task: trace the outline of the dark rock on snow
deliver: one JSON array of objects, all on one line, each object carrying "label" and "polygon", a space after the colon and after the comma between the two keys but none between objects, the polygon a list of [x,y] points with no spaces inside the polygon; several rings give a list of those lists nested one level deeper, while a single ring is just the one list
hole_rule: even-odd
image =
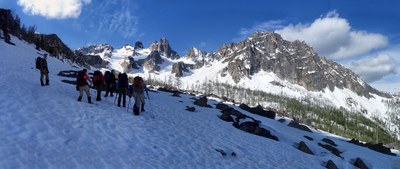
[{"label": "dark rock on snow", "polygon": [[203,107],[210,107],[211,109],[211,106],[207,104],[208,99],[206,98],[208,97],[203,96],[201,97],[193,102],[195,103],[193,104]]},{"label": "dark rock on snow", "polygon": [[302,136],[305,138],[311,141],[315,140],[314,139],[308,136]]},{"label": "dark rock on snow", "polygon": [[326,168],[329,169],[338,169],[338,168],[335,163],[331,160],[328,160],[327,165],[326,163]]},{"label": "dark rock on snow", "polygon": [[297,123],[299,122],[292,121],[287,125],[290,127],[296,128],[304,131],[311,132],[312,134],[311,128],[310,130],[307,126]]},{"label": "dark rock on snow", "polygon": [[333,154],[341,158],[343,158],[341,155],[342,151],[341,153],[339,150],[332,146],[327,144],[318,143],[319,146],[324,148],[325,149],[329,151]]},{"label": "dark rock on snow", "polygon": [[314,155],[314,154],[306,144],[306,143],[302,141],[298,144],[297,149],[298,149],[303,152],[309,154]]},{"label": "dark rock on snow", "polygon": [[333,141],[332,140],[327,138],[323,138],[322,141],[327,143],[333,146],[337,146],[337,144]]},{"label": "dark rock on snow", "polygon": [[366,164],[365,164],[361,158],[357,158],[354,163],[353,165],[361,169],[369,169]]},{"label": "dark rock on snow", "polygon": [[184,109],[190,112],[194,112],[195,111],[195,107],[193,107],[185,106],[188,108]]}]

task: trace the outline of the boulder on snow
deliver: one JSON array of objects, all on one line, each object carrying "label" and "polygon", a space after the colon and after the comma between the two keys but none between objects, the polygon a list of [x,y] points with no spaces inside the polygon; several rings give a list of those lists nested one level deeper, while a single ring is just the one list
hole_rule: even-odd
[{"label": "boulder on snow", "polygon": [[372,150],[385,154],[389,155],[396,156],[396,154],[392,153],[390,148],[383,146],[383,144],[382,143],[372,144],[367,143],[367,147]]},{"label": "boulder on snow", "polygon": [[333,154],[343,159],[343,157],[341,155],[342,151],[341,153],[339,150],[332,146],[328,144],[326,144],[318,143],[319,146],[324,148],[325,149],[329,151]]},{"label": "boulder on snow", "polygon": [[255,114],[269,118],[274,119],[276,115],[277,114],[273,111],[265,111],[261,105],[259,105],[255,107],[252,108],[247,105],[242,103],[242,104],[239,105],[239,109],[240,108],[249,112]]},{"label": "boulder on snow", "polygon": [[336,147],[337,145],[335,142],[328,138],[323,138],[322,141],[327,143],[331,145]]},{"label": "boulder on snow", "polygon": [[174,97],[181,97],[179,94],[179,92],[175,92],[171,95]]},{"label": "boulder on snow", "polygon": [[216,109],[223,110],[231,107],[227,106],[229,105],[224,104],[221,102],[220,102],[216,105]]},{"label": "boulder on snow", "polygon": [[314,139],[308,136],[302,136],[305,138],[311,141],[315,140]]},{"label": "boulder on snow", "polygon": [[257,127],[254,132],[253,134],[254,134],[264,137],[277,141],[279,141],[278,137],[275,136],[270,133],[270,131],[266,129],[261,127]]},{"label": "boulder on snow", "polygon": [[221,119],[228,122],[234,122],[234,120],[231,116],[230,113],[226,112],[224,112],[218,117]]},{"label": "boulder on snow", "polygon": [[357,158],[353,164],[355,166],[361,169],[369,169],[366,164],[365,164],[361,158]]},{"label": "boulder on snow", "polygon": [[240,124],[239,124],[238,128],[241,130],[245,131],[249,133],[254,133],[254,132],[257,128],[258,126],[259,128],[259,123],[255,122],[247,121],[248,122],[244,122]]},{"label": "boulder on snow", "polygon": [[190,112],[194,112],[195,111],[195,107],[193,107],[185,106],[188,108],[184,109]]},{"label": "boulder on snow", "polygon": [[307,126],[297,123],[299,122],[292,121],[287,125],[290,127],[296,128],[304,131],[311,132],[312,134],[311,128],[310,130]]},{"label": "boulder on snow", "polygon": [[298,144],[297,149],[298,149],[303,152],[309,154],[314,155],[314,154],[306,144],[306,143],[302,141]]},{"label": "boulder on snow", "polygon": [[331,160],[327,160],[329,161],[327,162],[325,167],[328,169],[338,169],[338,168],[335,163]]},{"label": "boulder on snow", "polygon": [[211,106],[207,104],[207,102],[208,100],[206,96],[203,96],[201,97],[193,102],[195,103],[193,104],[203,107],[208,107],[213,108]]}]

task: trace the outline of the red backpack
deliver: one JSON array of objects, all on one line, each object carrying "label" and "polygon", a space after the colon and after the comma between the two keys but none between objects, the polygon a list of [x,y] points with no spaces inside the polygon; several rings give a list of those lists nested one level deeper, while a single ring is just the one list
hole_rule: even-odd
[{"label": "red backpack", "polygon": [[134,79],[133,84],[134,88],[138,89],[142,89],[143,87],[143,81],[142,77],[138,76],[137,75]]}]

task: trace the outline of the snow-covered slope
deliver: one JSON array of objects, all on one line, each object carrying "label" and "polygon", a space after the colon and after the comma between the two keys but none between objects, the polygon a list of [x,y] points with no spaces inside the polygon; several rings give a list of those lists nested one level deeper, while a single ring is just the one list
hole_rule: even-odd
[{"label": "snow-covered slope", "polygon": [[[262,126],[278,137],[280,141],[276,141],[244,132],[233,127],[232,124],[219,119],[220,111],[214,108],[205,108],[196,106],[196,112],[189,112],[185,110],[186,106],[193,106],[192,96],[172,97],[170,93],[156,92],[150,92],[150,98],[145,105],[146,111],[139,116],[134,116],[124,108],[117,107],[114,103],[114,98],[108,97],[94,104],[88,104],[84,98],[82,102],[76,101],[78,94],[73,86],[60,81],[66,78],[57,76],[58,71],[76,69],[52,57],[48,58],[50,73],[50,86],[41,87],[39,81],[39,72],[34,69],[34,59],[37,55],[34,46],[13,38],[17,46],[12,46],[0,41],[0,81],[2,85],[0,95],[0,168],[174,168],[308,168],[324,168],[325,161],[332,160],[340,168],[355,168],[350,162],[357,157],[361,158],[369,168],[395,168],[399,166],[399,157],[389,156],[345,142],[343,138],[315,130],[311,133],[292,128],[278,121],[251,114],[242,110],[235,108],[243,113],[253,117],[262,122]],[[343,159],[332,154],[317,145],[325,136],[336,142],[338,148],[342,153]],[[316,155],[310,155],[297,150],[294,145],[303,140]],[[315,139],[312,141],[305,139],[304,134]],[[229,154],[224,156],[216,150],[222,150]],[[214,107],[217,101],[208,101]],[[399,155],[399,151],[391,150]],[[91,94],[96,94],[92,89]]]}]

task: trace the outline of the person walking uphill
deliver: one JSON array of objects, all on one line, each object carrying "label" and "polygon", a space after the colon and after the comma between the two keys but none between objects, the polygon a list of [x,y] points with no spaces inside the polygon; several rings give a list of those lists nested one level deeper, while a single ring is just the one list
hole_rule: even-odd
[{"label": "person walking uphill", "polygon": [[[44,54],[43,58],[41,59],[40,60],[40,78],[41,86],[48,85],[49,85],[49,71],[47,63],[47,54]],[[45,77],[45,80],[46,84],[43,83],[43,77]]]},{"label": "person walking uphill", "polygon": [[135,103],[133,109],[134,115],[139,115],[139,108],[142,112],[145,111],[144,109],[145,99],[144,92],[145,90],[148,96],[148,90],[145,85],[142,77],[138,76],[137,75],[134,79],[133,83],[133,87],[132,92],[133,90],[133,96],[135,100]]},{"label": "person walking uphill", "polygon": [[116,85],[116,81],[114,73],[114,70],[110,71],[112,72],[106,71],[105,74],[106,90],[105,96],[103,97],[107,97],[110,92],[110,96],[113,96],[113,93],[115,89]]},{"label": "person walking uphill", "polygon": [[81,70],[83,71],[78,72],[77,77],[77,86],[76,86],[79,93],[78,101],[81,101],[83,96],[83,92],[85,91],[88,101],[88,103],[92,103],[91,100],[90,91],[88,81],[92,86],[92,82],[89,77],[86,69]]},{"label": "person walking uphill", "polygon": [[127,74],[125,73],[121,74],[121,72],[118,76],[118,83],[117,85],[119,93],[118,102],[118,106],[119,108],[121,104],[121,97],[123,97],[123,107],[126,107],[126,98],[128,86],[129,85],[128,80]]},{"label": "person walking uphill", "polygon": [[103,72],[97,71],[95,71],[93,77],[93,83],[97,91],[97,94],[96,101],[101,101],[101,92],[103,88],[104,82],[105,82],[104,77],[102,73]]}]

